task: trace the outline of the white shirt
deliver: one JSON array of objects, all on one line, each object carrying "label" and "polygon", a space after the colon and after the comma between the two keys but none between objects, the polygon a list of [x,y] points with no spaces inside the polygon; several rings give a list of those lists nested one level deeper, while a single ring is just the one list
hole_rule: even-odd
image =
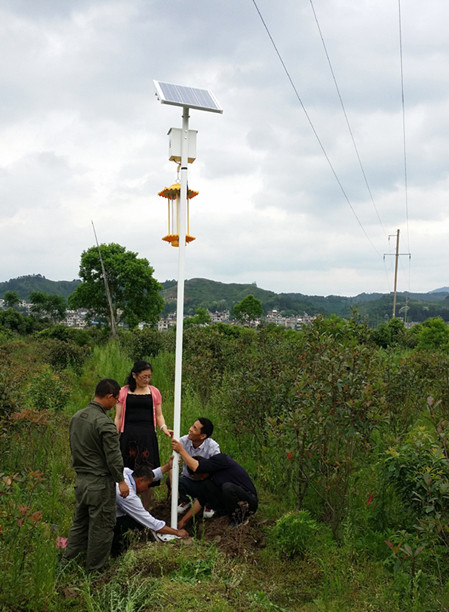
[{"label": "white shirt", "polygon": [[[116,500],[117,504],[116,517],[128,515],[142,525],[156,531],[158,531],[164,527],[166,523],[153,517],[144,507],[141,500],[136,491],[136,484],[132,475],[133,471],[125,466],[124,471],[124,479],[129,488],[129,495],[125,498],[121,497],[118,484],[116,484]],[[159,480],[163,477],[160,467],[153,470],[154,480]]]},{"label": "white shirt", "polygon": [[[188,434],[180,438],[181,443],[187,452],[191,456],[200,456],[207,459],[214,455],[220,453],[220,449],[219,445],[216,441],[209,437],[205,438],[201,445],[196,448],[193,445],[192,441],[188,438]],[[189,473],[185,462],[182,471],[182,476],[192,479],[192,477]]]}]

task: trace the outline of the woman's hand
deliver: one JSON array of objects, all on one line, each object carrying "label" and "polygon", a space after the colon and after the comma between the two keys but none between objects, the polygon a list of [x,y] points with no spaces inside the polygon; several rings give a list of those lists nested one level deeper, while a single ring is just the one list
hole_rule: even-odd
[{"label": "woman's hand", "polygon": [[165,423],[161,426],[160,425],[160,429],[167,437],[172,438],[174,433],[174,430],[169,429]]}]

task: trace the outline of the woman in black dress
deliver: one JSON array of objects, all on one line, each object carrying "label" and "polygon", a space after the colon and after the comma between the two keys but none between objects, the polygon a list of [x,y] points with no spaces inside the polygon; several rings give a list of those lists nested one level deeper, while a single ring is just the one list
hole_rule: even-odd
[{"label": "woman in black dress", "polygon": [[[152,365],[146,361],[136,361],[127,379],[127,384],[121,388],[116,409],[115,423],[120,436],[120,445],[125,467],[128,467],[133,470],[139,465],[146,464],[153,468],[160,466],[158,443],[156,433],[157,425],[163,433],[169,437],[173,436],[173,430],[168,429],[162,411],[162,399],[159,390],[155,387],[149,384],[152,376]],[[148,509],[151,499],[151,493],[149,489],[142,494],[142,500],[144,507]]]}]

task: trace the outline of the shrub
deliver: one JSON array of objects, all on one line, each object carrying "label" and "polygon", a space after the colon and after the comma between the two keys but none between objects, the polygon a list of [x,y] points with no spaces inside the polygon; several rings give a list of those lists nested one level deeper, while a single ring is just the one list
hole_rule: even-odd
[{"label": "shrub", "polygon": [[273,545],[281,556],[284,555],[290,558],[304,554],[310,547],[314,535],[319,526],[307,510],[302,510],[297,512],[290,512],[285,514],[277,521],[270,534],[270,539]]},{"label": "shrub", "polygon": [[63,370],[67,368],[73,368],[74,371],[79,374],[86,359],[90,352],[90,347],[84,346],[80,346],[72,342],[53,338],[43,341],[41,346],[44,359],[57,370]]},{"label": "shrub", "polygon": [[388,449],[385,464],[385,474],[387,479],[395,488],[402,498],[405,508],[410,508],[417,518],[432,515],[445,515],[448,519],[449,505],[449,462],[444,449],[436,439],[434,435],[423,426],[414,427],[401,443]]},{"label": "shrub", "polygon": [[17,407],[19,405],[17,384],[13,381],[12,382],[6,370],[0,369],[0,415],[8,414],[14,411]]},{"label": "shrub", "polygon": [[61,411],[65,406],[71,393],[71,389],[62,376],[53,373],[49,366],[45,364],[39,374],[35,375],[28,385],[26,402],[32,408],[36,410],[42,410]]},{"label": "shrub", "polygon": [[152,329],[146,328],[141,330],[137,330],[121,335],[121,341],[126,353],[133,362],[142,359],[149,359],[157,355],[160,351],[162,347],[161,333]]},{"label": "shrub", "polygon": [[7,346],[3,349],[0,349],[0,416],[3,416],[15,411],[20,405],[23,399],[20,387],[20,381],[22,373],[20,369],[14,368],[12,366],[12,361],[8,353],[9,352]]},{"label": "shrub", "polygon": [[34,320],[30,317],[26,317],[10,308],[5,311],[0,311],[0,326],[7,330],[10,330],[18,333],[24,335],[31,333],[35,328],[35,324]]}]

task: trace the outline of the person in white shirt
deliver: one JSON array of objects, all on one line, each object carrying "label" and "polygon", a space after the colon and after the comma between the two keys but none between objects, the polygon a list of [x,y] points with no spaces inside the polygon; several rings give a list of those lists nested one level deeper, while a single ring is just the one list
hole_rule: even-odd
[{"label": "person in white shirt", "polygon": [[172,537],[185,538],[189,536],[185,529],[175,529],[168,526],[165,522],[154,517],[145,509],[139,495],[146,490],[154,480],[160,480],[163,474],[171,469],[172,459],[164,465],[153,470],[147,465],[141,465],[133,471],[129,468],[124,468],[124,479],[129,487],[129,494],[126,499],[121,497],[118,486],[116,492],[116,522],[112,550],[114,554],[120,554],[127,546],[125,535],[128,530],[137,530],[141,531],[146,528],[151,530],[156,540],[164,540],[159,536],[167,534]]},{"label": "person in white shirt", "polygon": [[[214,455],[220,453],[220,448],[218,443],[210,437],[213,432],[213,423],[208,419],[204,417],[199,417],[191,426],[188,434],[181,437],[179,441],[190,456],[199,456],[207,459]],[[195,499],[200,490],[198,481],[189,473],[186,463],[184,463],[183,470],[179,480],[179,488],[180,502],[178,506],[178,514],[184,513],[190,506],[190,498]],[[204,507],[203,511],[203,515],[206,519],[214,514],[213,510]]]}]

